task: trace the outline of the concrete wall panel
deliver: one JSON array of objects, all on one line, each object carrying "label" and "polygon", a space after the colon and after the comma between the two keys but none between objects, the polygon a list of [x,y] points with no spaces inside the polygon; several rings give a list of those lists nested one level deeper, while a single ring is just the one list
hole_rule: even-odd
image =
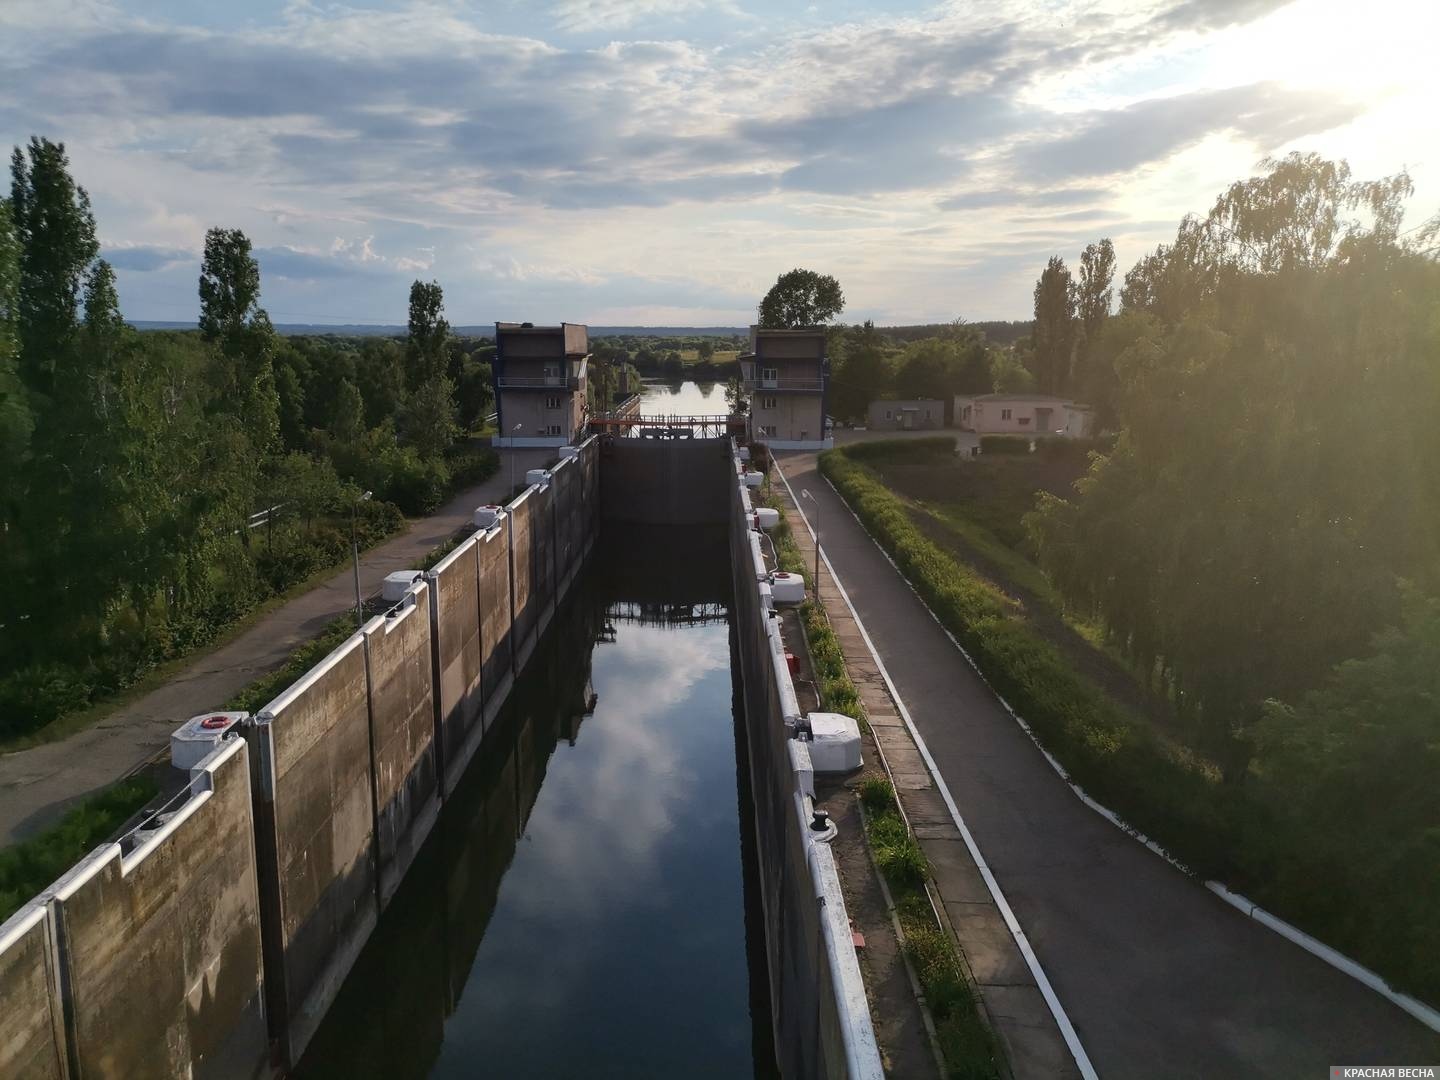
[{"label": "concrete wall panel", "polygon": [[551,486],[552,490],[555,540],[554,551],[557,602],[565,595],[579,565],[582,553],[581,526],[581,487],[584,478],[578,460],[573,458],[561,461],[552,474]]},{"label": "concrete wall panel", "polygon": [[67,1075],[67,1062],[50,927],[44,902],[33,902],[24,906],[0,926],[0,1056],[0,1076],[33,1078],[37,1080],[59,1080]]},{"label": "concrete wall panel", "polygon": [[298,1059],[375,924],[378,915],[374,845],[374,810],[364,638],[356,633],[260,713],[251,733],[261,748],[259,837],[262,871],[262,900],[275,925],[267,934],[267,987],[291,1063]]},{"label": "concrete wall panel", "polygon": [[[467,745],[474,733],[483,729],[483,712],[479,542],[473,535],[427,573],[430,589],[430,611],[439,732],[439,764],[446,774],[458,777],[468,759]],[[453,789],[451,783],[444,784],[446,793]]]},{"label": "concrete wall panel", "polygon": [[[510,535],[508,522],[503,521],[477,538],[479,561],[479,597],[481,628],[483,716],[485,729],[489,728],[508,694],[514,675],[510,549]],[[451,788],[474,753],[470,748],[453,766],[446,765]]]},{"label": "concrete wall panel", "polygon": [[514,669],[517,673],[528,660],[535,645],[540,614],[540,600],[534,596],[535,564],[533,502],[536,489],[530,488],[508,507],[507,523],[509,528],[513,630]]},{"label": "concrete wall panel", "polygon": [[74,1060],[82,1077],[194,1076],[256,1077],[268,1074],[269,1048],[262,993],[261,932],[247,748],[243,740],[229,739],[192,771],[190,788],[164,825],[125,855],[120,844],[103,845],[54,888],[52,901],[71,1005],[67,1012]]},{"label": "concrete wall panel", "polygon": [[532,583],[531,597],[538,605],[537,632],[543,635],[553,617],[556,597],[554,497],[553,486],[548,484],[533,491],[530,499],[532,510],[532,555],[531,559]]},{"label": "concrete wall panel", "polygon": [[428,583],[413,584],[405,601],[384,615],[370,621],[363,630],[370,684],[370,712],[376,812],[376,840],[381,906],[390,901],[439,813],[439,789],[434,740],[435,729]]}]

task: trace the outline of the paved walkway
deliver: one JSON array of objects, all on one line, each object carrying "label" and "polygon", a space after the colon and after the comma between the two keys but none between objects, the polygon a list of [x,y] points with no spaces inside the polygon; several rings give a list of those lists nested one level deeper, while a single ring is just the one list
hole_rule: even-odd
[{"label": "paved walkway", "polygon": [[[1431,1064],[1440,1060],[1440,1037],[1369,990],[1234,910],[1080,803],[983,683],[827,483],[817,475],[812,454],[783,454],[780,463],[794,490],[808,489],[821,507],[822,544],[960,810],[1100,1077],[1317,1078],[1337,1064]],[[812,522],[815,508],[802,499]]]},{"label": "paved walkway", "polygon": [[[892,778],[897,798],[931,867],[931,876],[946,913],[946,920],[978,989],[986,1019],[1001,1045],[1014,1080],[1069,1080],[1082,1075],[1042,992],[1012,934],[902,717],[860,626],[827,567],[821,563],[818,594],[845,659],[848,674],[859,692],[875,743]],[[785,487],[777,484],[779,497],[796,545],[807,567],[814,567],[815,544]]]},{"label": "paved walkway", "polygon": [[[323,584],[268,613],[227,644],[199,656],[164,685],[122,707],[94,725],[55,742],[0,756],[0,847],[25,838],[57,820],[71,803],[120,779],[167,745],[170,732],[188,717],[219,706],[258,677],[279,668],[297,646],[318,634],[330,621],[354,605],[353,571],[348,565]],[[543,466],[555,453],[550,449],[502,451],[502,468],[489,480],[458,495],[433,516],[412,523],[406,531],[361,555],[361,589],[367,597],[378,591],[386,574],[410,567],[470,521],[475,506],[502,500],[512,488],[507,453],[516,453],[515,476],[522,483],[525,469]]]}]

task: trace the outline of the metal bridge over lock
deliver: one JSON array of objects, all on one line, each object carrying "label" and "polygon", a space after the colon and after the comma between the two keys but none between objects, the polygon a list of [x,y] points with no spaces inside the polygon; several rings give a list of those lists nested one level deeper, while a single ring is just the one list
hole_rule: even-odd
[{"label": "metal bridge over lock", "polygon": [[625,414],[614,412],[589,419],[591,433],[624,437],[658,439],[721,438],[745,435],[746,421],[744,415],[730,414],[643,414],[636,412]]}]

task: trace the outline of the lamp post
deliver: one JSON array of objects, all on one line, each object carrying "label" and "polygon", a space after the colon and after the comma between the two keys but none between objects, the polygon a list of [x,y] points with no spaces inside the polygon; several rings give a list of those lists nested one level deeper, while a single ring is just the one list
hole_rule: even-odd
[{"label": "lamp post", "polygon": [[807,499],[812,503],[815,509],[815,545],[814,578],[815,598],[818,603],[820,596],[820,539],[821,517],[820,504],[808,489],[802,489],[802,498]]},{"label": "lamp post", "polygon": [[361,594],[357,528],[358,508],[359,503],[370,499],[374,492],[366,490],[352,501],[352,549],[353,571],[357,628],[363,624],[363,603]]},{"label": "lamp post", "polygon": [[[509,448],[509,475],[510,481],[508,498],[513,498],[515,490],[515,468],[516,448],[513,444],[513,439],[512,444]],[[516,423],[512,429],[512,437],[514,432],[518,432],[522,427],[524,423]]]}]

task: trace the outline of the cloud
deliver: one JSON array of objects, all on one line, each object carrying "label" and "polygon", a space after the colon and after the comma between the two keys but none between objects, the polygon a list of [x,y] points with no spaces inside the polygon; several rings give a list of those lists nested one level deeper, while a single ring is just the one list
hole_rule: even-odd
[{"label": "cloud", "polygon": [[1163,31],[1214,30],[1253,21],[1290,4],[1294,0],[1184,0],[1172,7],[1157,13],[1151,21],[1153,27]]},{"label": "cloud", "polygon": [[114,269],[142,272],[152,272],[166,268],[177,263],[192,261],[198,264],[199,258],[195,252],[183,249],[138,244],[115,247],[105,247],[101,255]]},{"label": "cloud", "polygon": [[985,209],[1004,206],[1041,207],[1073,205],[1107,199],[1113,194],[1104,188],[1085,187],[1032,191],[1017,189],[987,189],[961,193],[943,198],[936,204],[943,210]]},{"label": "cloud", "polygon": [[1211,135],[1227,132],[1240,136],[1261,152],[1268,152],[1296,138],[1328,130],[1351,121],[1364,110],[1357,104],[1339,100],[1327,92],[1295,90],[1269,82],[1216,90],[1203,90],[1171,97],[1148,99],[1118,110],[1091,112],[1070,123],[1072,133],[1050,140],[1030,142],[1018,148],[1013,158],[1017,173],[1036,179],[1048,180],[1116,174],[1161,161]]},{"label": "cloud", "polygon": [[561,0],[549,9],[557,25],[566,31],[614,30],[663,19],[670,19],[698,12],[711,5],[704,0]]},{"label": "cloud", "polygon": [[254,248],[253,254],[260,266],[262,276],[272,276],[294,281],[337,280],[374,273],[365,260],[354,258],[347,252],[324,254],[285,246]]}]

